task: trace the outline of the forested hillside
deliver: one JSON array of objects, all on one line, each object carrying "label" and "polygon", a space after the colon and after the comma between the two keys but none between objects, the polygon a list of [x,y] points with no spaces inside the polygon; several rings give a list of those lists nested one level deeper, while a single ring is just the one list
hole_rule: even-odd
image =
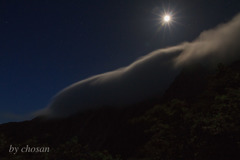
[{"label": "forested hillside", "polygon": [[[135,160],[228,160],[240,159],[240,62],[227,66],[220,63],[216,70],[211,72],[201,67],[183,70],[181,74],[176,78],[163,97],[156,96],[151,99],[135,105],[121,108],[107,107],[101,109],[84,112],[64,119],[44,120],[40,117],[30,121],[15,123],[9,123],[0,125],[0,154],[1,160],[7,160],[11,159],[16,160],[28,159],[55,160],[120,160],[124,159]],[[35,147],[49,147],[50,151],[46,153],[25,153],[19,152],[15,154],[9,152],[10,145],[15,146],[22,147],[27,145]]]}]

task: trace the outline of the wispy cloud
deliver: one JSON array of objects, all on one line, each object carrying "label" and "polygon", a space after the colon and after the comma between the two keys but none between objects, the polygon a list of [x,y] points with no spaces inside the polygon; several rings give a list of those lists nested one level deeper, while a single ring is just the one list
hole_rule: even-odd
[{"label": "wispy cloud", "polygon": [[228,63],[235,59],[240,57],[239,51],[240,49],[240,14],[236,15],[231,21],[225,24],[221,24],[215,28],[205,31],[203,31],[197,39],[192,42],[187,44],[180,56],[178,56],[176,60],[176,64],[181,65],[185,63],[194,63],[197,61],[203,61],[207,64],[215,64],[221,62]]},{"label": "wispy cloud", "polygon": [[232,61],[240,57],[240,15],[238,15],[229,22],[225,24],[222,24],[213,29],[202,32],[198,38],[192,42],[185,42],[179,45],[167,48],[157,50],[140,58],[128,66],[114,71],[94,76],[76,83],[66,88],[54,97],[51,104],[41,111],[37,112],[37,114],[43,114],[51,116],[64,116],[72,114],[78,111],[90,108],[98,107],[106,105],[111,106],[119,106],[134,103],[140,101],[157,93],[163,93],[171,83],[179,72],[186,64],[193,63],[203,63],[210,66],[220,62],[227,63]]}]

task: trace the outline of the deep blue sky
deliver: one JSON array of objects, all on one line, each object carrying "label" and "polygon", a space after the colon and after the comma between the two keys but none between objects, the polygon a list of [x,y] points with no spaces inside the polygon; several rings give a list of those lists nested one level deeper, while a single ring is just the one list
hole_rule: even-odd
[{"label": "deep blue sky", "polygon": [[[144,55],[156,49],[168,46],[175,45],[184,41],[190,41],[197,37],[201,32],[231,19],[234,15],[240,11],[240,7],[239,0],[177,0],[122,0],[120,1],[110,0],[6,0],[0,0],[0,114],[0,123],[16,120],[13,114],[20,115],[29,113],[45,107],[56,93],[65,87],[75,82],[93,75],[116,69],[127,65],[139,57]],[[165,10],[169,10],[175,13],[175,22],[169,27],[160,25],[160,15]]]}]

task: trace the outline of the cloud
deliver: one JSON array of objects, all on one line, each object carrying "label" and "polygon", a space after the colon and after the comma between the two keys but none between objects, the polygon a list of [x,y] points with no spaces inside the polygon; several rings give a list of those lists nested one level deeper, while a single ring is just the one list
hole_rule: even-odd
[{"label": "cloud", "polygon": [[180,72],[180,68],[174,68],[174,65],[172,59],[178,55],[182,51],[183,46],[179,45],[179,46],[165,49],[161,49],[153,52],[137,60],[129,66],[110,72],[94,76],[84,80],[78,82],[66,88],[55,96],[51,104],[45,109],[37,113],[53,116],[62,116],[69,115],[75,113],[80,110],[82,110],[104,106],[115,106],[117,107],[138,102],[157,93],[162,93],[171,83],[176,75]]},{"label": "cloud", "polygon": [[46,108],[36,113],[39,115],[46,115],[51,117],[58,116],[65,116],[70,115],[82,110],[104,106],[121,106],[138,102],[158,93],[163,93],[168,87],[186,64],[203,63],[210,66],[220,62],[228,63],[238,58],[239,58],[240,26],[240,15],[238,15],[229,22],[225,24],[222,24],[213,29],[202,32],[198,38],[192,42],[186,42],[179,45],[154,51],[140,58],[128,66],[111,72],[100,74],[78,82],[64,89],[53,98],[52,102]]},{"label": "cloud", "polygon": [[181,55],[176,58],[176,64],[178,65],[182,65],[185,63],[194,63],[197,61],[205,61],[206,64],[210,65],[214,65],[217,63],[221,62],[228,63],[234,60],[235,59],[240,57],[239,51],[240,49],[240,14],[236,15],[231,21],[225,24],[222,24],[213,29],[212,29],[202,32],[198,38],[192,42],[188,44],[181,54]]}]

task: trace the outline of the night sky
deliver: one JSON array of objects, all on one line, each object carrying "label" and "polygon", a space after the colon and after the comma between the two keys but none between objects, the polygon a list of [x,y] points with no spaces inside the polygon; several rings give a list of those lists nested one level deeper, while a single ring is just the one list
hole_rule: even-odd
[{"label": "night sky", "polygon": [[[185,41],[191,41],[197,37],[202,31],[209,29],[221,23],[227,22],[240,11],[240,4],[239,0],[213,0],[209,1],[205,0],[125,0],[118,1],[109,0],[91,0],[87,1],[79,0],[0,0],[0,114],[0,123],[11,121],[23,120],[25,115],[47,106],[53,96],[62,89],[73,83],[91,76],[113,70],[128,65],[139,57],[159,48],[176,45]],[[169,25],[161,25],[161,16],[165,10],[174,13],[174,21]]]}]

